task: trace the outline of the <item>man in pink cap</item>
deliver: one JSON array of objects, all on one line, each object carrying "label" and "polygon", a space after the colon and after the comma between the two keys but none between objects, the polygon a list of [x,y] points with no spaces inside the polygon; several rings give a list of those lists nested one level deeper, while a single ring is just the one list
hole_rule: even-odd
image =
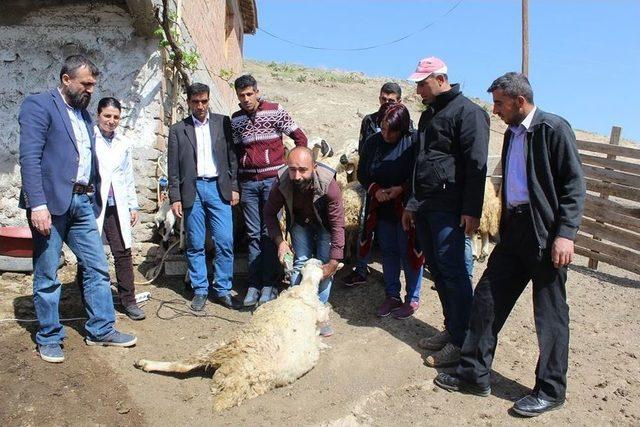
[{"label": "man in pink cap", "polygon": [[420,60],[415,71],[408,79],[417,83],[417,92],[427,107],[420,117],[417,135],[418,148],[410,195],[402,219],[404,230],[415,226],[428,268],[432,275],[443,309],[445,330],[419,341],[419,346],[436,352],[427,357],[426,362],[431,367],[441,367],[455,365],[459,361],[461,348],[468,326],[473,294],[465,253],[465,235],[470,236],[478,227],[482,210],[489,139],[489,115],[480,107],[461,94],[459,84],[449,84],[447,65],[439,58],[430,57]]}]

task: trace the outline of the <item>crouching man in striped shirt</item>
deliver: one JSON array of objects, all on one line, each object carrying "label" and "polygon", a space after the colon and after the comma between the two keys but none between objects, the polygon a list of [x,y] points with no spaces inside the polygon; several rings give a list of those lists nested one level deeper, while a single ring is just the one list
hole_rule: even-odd
[{"label": "crouching man in striped shirt", "polygon": [[232,127],[238,162],[238,178],[241,196],[240,201],[249,242],[248,267],[248,289],[244,302],[245,307],[267,302],[275,297],[275,288],[278,277],[279,266],[275,244],[269,237],[267,228],[263,218],[263,209],[267,201],[271,187],[276,179],[279,168],[285,165],[285,149],[282,137],[283,133],[292,138],[296,146],[307,146],[307,137],[290,116],[279,104],[261,100],[256,79],[249,75],[244,75],[235,80],[234,85],[241,109],[232,115]]}]

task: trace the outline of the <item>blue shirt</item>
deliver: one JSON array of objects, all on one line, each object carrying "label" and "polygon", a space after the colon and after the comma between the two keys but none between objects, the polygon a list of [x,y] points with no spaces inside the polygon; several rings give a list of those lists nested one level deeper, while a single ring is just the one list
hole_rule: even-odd
[{"label": "blue shirt", "polygon": [[506,201],[508,206],[511,207],[529,203],[529,196],[526,163],[526,134],[537,108],[535,106],[520,125],[510,125],[509,128],[511,135],[506,165]]}]

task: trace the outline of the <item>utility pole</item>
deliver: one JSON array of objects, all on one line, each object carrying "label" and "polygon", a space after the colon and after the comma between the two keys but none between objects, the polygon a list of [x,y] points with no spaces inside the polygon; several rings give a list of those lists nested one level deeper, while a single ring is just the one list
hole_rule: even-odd
[{"label": "utility pole", "polygon": [[522,74],[528,77],[529,59],[528,20],[528,0],[522,0]]}]

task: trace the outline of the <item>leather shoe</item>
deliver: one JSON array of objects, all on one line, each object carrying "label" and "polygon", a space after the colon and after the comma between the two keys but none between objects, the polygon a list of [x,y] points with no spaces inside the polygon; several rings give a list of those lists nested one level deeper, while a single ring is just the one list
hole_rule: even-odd
[{"label": "leather shoe", "polygon": [[439,373],[434,380],[434,383],[441,388],[451,392],[458,392],[476,395],[476,396],[485,397],[491,394],[491,390],[490,386],[484,387],[464,381],[457,377],[446,373]]},{"label": "leather shoe", "polygon": [[236,307],[232,298],[231,295],[226,295],[222,296],[218,296],[213,299],[214,303],[218,304],[230,309],[236,309]]},{"label": "leather shoe", "polygon": [[516,401],[512,407],[513,411],[519,415],[526,417],[534,417],[549,411],[561,408],[564,404],[564,400],[560,401],[548,401],[540,398],[534,394],[530,394]]},{"label": "leather shoe", "polygon": [[193,297],[191,304],[191,309],[195,311],[201,311],[204,309],[207,299],[207,295],[197,294]]}]

